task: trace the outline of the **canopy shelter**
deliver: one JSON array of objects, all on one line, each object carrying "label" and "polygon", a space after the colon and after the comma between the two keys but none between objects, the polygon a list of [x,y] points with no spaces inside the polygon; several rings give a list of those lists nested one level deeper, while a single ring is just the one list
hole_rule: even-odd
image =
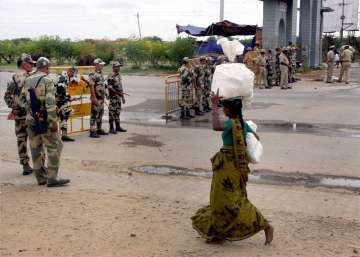
[{"label": "canopy shelter", "polygon": [[195,36],[212,36],[214,35],[227,37],[230,36],[243,36],[254,35],[256,34],[257,26],[255,25],[241,25],[225,20],[221,22],[213,23],[209,26],[205,28],[189,25],[186,26],[176,25],[177,31],[179,33],[184,32],[190,35]]}]

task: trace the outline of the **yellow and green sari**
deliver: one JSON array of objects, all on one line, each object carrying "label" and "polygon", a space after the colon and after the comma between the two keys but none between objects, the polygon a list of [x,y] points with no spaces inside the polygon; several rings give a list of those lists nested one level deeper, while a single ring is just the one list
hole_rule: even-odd
[{"label": "yellow and green sari", "polygon": [[197,212],[192,218],[193,228],[204,238],[208,240],[241,240],[249,237],[264,229],[268,225],[267,221],[252,203],[247,198],[246,184],[248,180],[248,173],[250,172],[246,158],[245,144],[243,130],[238,119],[229,120],[231,127],[227,126],[231,130],[232,136],[232,146],[225,145],[211,160],[212,162],[213,174],[210,197],[210,205],[200,209]]}]

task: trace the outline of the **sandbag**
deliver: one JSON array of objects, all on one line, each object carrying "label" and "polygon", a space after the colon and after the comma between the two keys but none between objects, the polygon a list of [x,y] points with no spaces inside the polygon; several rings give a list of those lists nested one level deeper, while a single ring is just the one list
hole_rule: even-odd
[{"label": "sandbag", "polygon": [[242,96],[244,100],[247,98],[247,100],[251,99],[253,95],[254,80],[255,74],[243,64],[237,63],[225,63],[217,66],[214,73],[213,77],[212,86],[211,90],[216,93],[219,88],[219,96],[225,99]]}]

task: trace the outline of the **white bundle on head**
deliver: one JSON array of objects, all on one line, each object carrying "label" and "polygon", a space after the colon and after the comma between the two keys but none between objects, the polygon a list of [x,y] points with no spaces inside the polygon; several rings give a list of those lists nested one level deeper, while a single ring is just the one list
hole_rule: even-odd
[{"label": "white bundle on head", "polygon": [[222,38],[217,41],[217,44],[220,44],[224,53],[228,58],[230,62],[234,62],[237,55],[242,55],[244,50],[244,45],[240,43],[240,42],[236,40],[230,41],[226,38]]},{"label": "white bundle on head", "polygon": [[250,104],[253,97],[254,77],[255,77],[254,73],[243,64],[237,63],[229,63],[227,64],[218,65],[215,70],[213,77],[212,86],[211,90],[216,93],[219,89],[219,96],[226,99],[237,97],[242,97],[244,106],[248,106]]}]

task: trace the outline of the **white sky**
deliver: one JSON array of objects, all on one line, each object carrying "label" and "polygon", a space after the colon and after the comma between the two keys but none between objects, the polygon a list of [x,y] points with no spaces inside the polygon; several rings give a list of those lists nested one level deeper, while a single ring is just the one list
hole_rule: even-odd
[{"label": "white sky", "polygon": [[[176,38],[176,24],[183,25],[189,24],[204,27],[219,20],[219,0],[131,0],[43,0],[0,0],[0,39],[9,39],[23,37],[35,38],[44,35],[58,35],[62,38],[80,39],[89,38],[99,39],[104,38],[112,39],[121,38],[127,38],[134,35],[138,36],[136,13],[139,11],[142,36],[158,36],[165,40],[172,40]],[[262,26],[262,2],[257,0],[225,0],[225,19],[240,24],[249,24]]]}]

